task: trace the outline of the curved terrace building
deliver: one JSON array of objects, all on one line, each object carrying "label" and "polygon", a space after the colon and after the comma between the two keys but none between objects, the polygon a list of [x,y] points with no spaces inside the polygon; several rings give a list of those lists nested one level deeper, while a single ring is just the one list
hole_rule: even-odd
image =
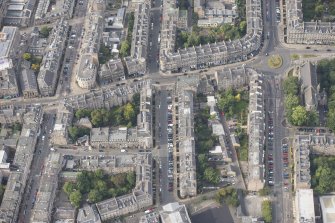
[{"label": "curved terrace building", "polygon": [[170,71],[186,71],[192,69],[199,69],[212,66],[216,66],[231,63],[247,60],[248,56],[253,56],[258,53],[262,43],[263,33],[262,13],[261,2],[260,0],[246,0],[247,33],[243,38],[231,41],[226,41],[215,43],[191,47],[174,51],[174,45],[176,29],[176,23],[170,20],[178,17],[178,15],[171,15],[171,9],[175,9],[175,0],[165,1],[163,7],[163,16],[161,42],[163,43],[160,50],[160,67],[163,72]]},{"label": "curved terrace building", "polygon": [[96,85],[96,81],[97,71],[99,65],[98,58],[98,54],[100,45],[100,41],[103,28],[103,16],[104,0],[91,0],[88,5],[88,14],[85,19],[85,31],[81,48],[81,55],[77,72],[76,77],[77,82],[79,87],[88,89],[92,88]]}]

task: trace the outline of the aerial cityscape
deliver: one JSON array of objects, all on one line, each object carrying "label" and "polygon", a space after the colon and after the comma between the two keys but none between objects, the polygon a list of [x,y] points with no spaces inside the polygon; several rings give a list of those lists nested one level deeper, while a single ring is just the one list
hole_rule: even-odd
[{"label": "aerial cityscape", "polygon": [[0,223],[222,223],[335,223],[335,0],[0,0]]}]

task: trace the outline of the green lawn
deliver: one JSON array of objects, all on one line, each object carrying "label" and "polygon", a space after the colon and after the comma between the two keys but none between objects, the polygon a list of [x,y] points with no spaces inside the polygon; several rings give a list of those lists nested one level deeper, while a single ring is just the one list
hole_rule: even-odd
[{"label": "green lawn", "polygon": [[248,136],[245,131],[243,131],[239,138],[240,142],[240,148],[237,149],[237,154],[239,158],[240,161],[247,161],[248,159]]}]

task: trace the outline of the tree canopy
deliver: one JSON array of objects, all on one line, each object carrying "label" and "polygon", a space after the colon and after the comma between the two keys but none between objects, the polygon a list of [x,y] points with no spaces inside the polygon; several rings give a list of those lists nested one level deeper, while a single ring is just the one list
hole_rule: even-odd
[{"label": "tree canopy", "polygon": [[294,76],[289,76],[284,80],[283,85],[284,94],[289,95],[298,95],[299,91],[299,81],[298,77]]},{"label": "tree canopy", "polygon": [[85,127],[70,126],[69,128],[68,126],[68,132],[69,136],[73,142],[77,141],[77,139],[85,135],[90,135],[90,129]]},{"label": "tree canopy", "polygon": [[45,26],[41,27],[41,28],[39,32],[41,37],[45,38],[49,37],[50,31],[51,33],[52,28]]},{"label": "tree canopy", "polygon": [[207,167],[204,172],[204,179],[208,182],[213,184],[216,185],[220,182],[220,175],[219,170],[215,169],[211,167]]},{"label": "tree canopy", "polygon": [[236,207],[240,204],[238,197],[237,191],[235,188],[231,188],[232,187],[228,188],[223,188],[218,191],[215,196],[216,201],[219,203],[224,202],[231,206]]},{"label": "tree canopy", "polygon": [[75,191],[71,193],[69,197],[69,199],[72,205],[76,207],[76,208],[80,207],[80,205],[82,201],[83,198],[81,193],[79,192],[81,191]]},{"label": "tree canopy", "polygon": [[315,156],[317,157],[312,157],[311,162],[312,185],[312,186],[317,194],[325,194],[331,192],[335,190],[335,156],[328,156],[330,157],[322,156]]},{"label": "tree canopy", "polygon": [[63,186],[63,190],[69,197],[71,204],[75,206],[75,207],[79,207],[84,197],[88,198],[89,202],[94,203],[113,197],[122,195],[130,192],[134,188],[136,179],[135,172],[131,171],[132,172],[121,173],[110,176],[108,176],[103,170],[99,169],[95,171],[82,171],[77,177],[75,183],[71,182],[66,182]]},{"label": "tree canopy", "polygon": [[24,58],[22,59],[29,61],[31,58],[31,54],[29,53],[24,53],[22,57]]},{"label": "tree canopy", "polygon": [[305,108],[305,107],[299,105],[299,106],[293,108],[292,110],[291,121],[293,125],[301,126],[308,122],[308,114]]}]

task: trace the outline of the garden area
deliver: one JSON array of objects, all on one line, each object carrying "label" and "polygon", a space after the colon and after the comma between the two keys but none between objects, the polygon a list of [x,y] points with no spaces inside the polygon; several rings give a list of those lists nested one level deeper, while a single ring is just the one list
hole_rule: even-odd
[{"label": "garden area", "polygon": [[208,156],[209,150],[213,148],[218,142],[218,138],[212,135],[212,130],[208,122],[210,118],[209,109],[207,108],[201,110],[196,114],[195,119],[195,145],[197,156],[197,169],[198,187],[202,189],[202,182],[210,184],[215,185],[219,184],[220,180],[220,175],[219,171],[209,165],[208,160]]},{"label": "garden area", "polygon": [[227,119],[234,118],[238,120],[241,125],[246,125],[247,123],[248,110],[249,100],[249,96],[248,91],[242,90],[235,90],[229,89],[227,90],[219,93],[218,102],[218,108],[223,112]]},{"label": "garden area", "polygon": [[63,186],[63,190],[67,195],[72,205],[78,208],[82,205],[83,201],[88,200],[89,203],[95,203],[114,197],[123,195],[131,192],[131,190],[135,187],[136,179],[135,172],[122,173],[111,175],[105,174],[103,170],[100,169],[95,171],[84,171],[79,174],[78,175],[75,182],[66,182]]},{"label": "garden area", "polygon": [[317,67],[317,71],[318,79],[320,83],[320,89],[325,89],[325,90],[327,94],[327,105],[328,109],[327,118],[327,127],[335,131],[335,59],[330,59],[332,60],[323,60],[319,61]]},{"label": "garden area", "polygon": [[214,28],[204,28],[193,25],[192,32],[177,30],[176,49],[201,45],[218,42],[238,39],[244,36],[246,32],[246,23],[247,22],[243,21],[237,24],[224,24]]},{"label": "garden area", "polygon": [[121,44],[119,54],[121,58],[122,58],[126,57],[130,55],[131,44],[132,40],[132,35],[134,24],[135,19],[134,14],[134,12],[130,12],[132,13],[127,14],[128,25],[127,26],[127,36],[125,40],[121,42]]},{"label": "garden area", "polygon": [[230,206],[236,207],[239,206],[240,203],[238,197],[237,190],[234,188],[228,187],[230,188],[223,188],[219,190],[218,191],[215,196],[215,200],[220,204],[224,202],[225,203]]},{"label": "garden area", "polygon": [[247,133],[245,129],[240,129],[242,128],[238,127],[237,128],[235,131],[235,132],[237,135],[240,143],[240,147],[236,148],[237,155],[239,160],[242,161],[248,161],[248,137]]},{"label": "garden area", "polygon": [[299,96],[300,94],[300,83],[298,77],[294,76],[289,76],[284,80],[283,84],[284,98],[284,103],[286,111],[286,116],[289,123],[295,126],[315,126],[318,124],[319,120],[318,114],[314,111],[307,111],[305,107],[303,106]]},{"label": "garden area", "polygon": [[312,187],[317,194],[321,195],[329,193],[335,191],[335,156],[311,156],[311,171],[312,179],[311,181]]},{"label": "garden area", "polygon": [[335,0],[302,0],[302,5],[304,21],[318,20],[327,21],[327,22],[335,20]]},{"label": "garden area", "polygon": [[[137,115],[139,112],[140,101],[140,97],[139,93],[133,95],[132,101],[122,106],[116,106],[108,110],[104,108],[98,109],[79,109],[75,111],[75,116],[74,123],[82,118],[88,117],[93,127],[106,127],[110,126],[114,127],[121,126],[127,126],[128,128],[133,127],[137,125]],[[89,135],[91,129],[88,128],[73,125],[69,127],[69,137],[74,141],[81,137],[85,135]]]}]

